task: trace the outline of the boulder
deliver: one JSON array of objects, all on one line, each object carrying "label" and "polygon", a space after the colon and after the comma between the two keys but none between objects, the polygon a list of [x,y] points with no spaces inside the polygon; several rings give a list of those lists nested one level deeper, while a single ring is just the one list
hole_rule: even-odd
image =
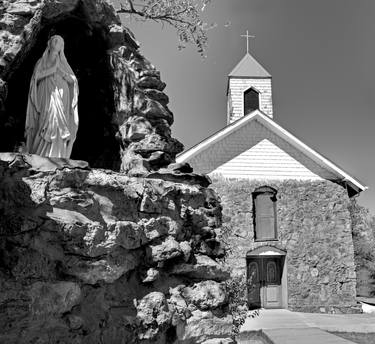
[{"label": "boulder", "polygon": [[183,263],[175,265],[171,270],[171,274],[184,276],[193,279],[202,279],[202,278],[215,280],[216,281],[223,281],[229,279],[230,274],[228,269],[211,258],[207,256],[201,255],[195,255],[196,263],[194,264]]},{"label": "boulder", "polygon": [[168,304],[165,297],[163,293],[157,292],[151,292],[151,293],[142,298],[136,307],[137,309],[137,319],[144,330],[138,335],[141,340],[155,340],[168,326],[172,320],[172,314],[169,309]]},{"label": "boulder", "polygon": [[169,236],[160,244],[156,245],[151,244],[148,249],[147,253],[148,259],[152,262],[156,263],[165,261],[181,256],[183,253],[181,249],[179,244],[173,237]]},{"label": "boulder", "polygon": [[148,240],[153,240],[170,235],[176,238],[180,237],[182,233],[181,223],[170,218],[166,216],[159,216],[161,217],[148,219],[142,223],[144,230],[145,235]]},{"label": "boulder", "polygon": [[160,78],[149,76],[142,76],[137,82],[137,86],[143,89],[155,89],[159,91],[163,91],[166,86],[166,84],[159,79]]},{"label": "boulder", "polygon": [[142,282],[144,283],[148,283],[153,282],[159,278],[160,274],[158,270],[153,268],[149,268],[146,273],[146,277],[144,278]]},{"label": "boulder", "polygon": [[195,284],[189,287],[183,288],[182,295],[187,302],[193,304],[201,310],[215,309],[216,308],[226,304],[226,293],[225,284],[212,281],[204,281]]},{"label": "boulder", "polygon": [[147,239],[144,232],[141,227],[137,224],[133,222],[127,221],[118,221],[117,223],[111,224],[105,234],[106,237],[104,245],[108,245],[115,244],[120,246],[126,249],[134,249],[138,248],[146,243]]},{"label": "boulder", "polygon": [[177,327],[177,336],[179,344],[191,344],[202,343],[208,340],[216,338],[227,338],[231,336],[232,324],[232,317],[228,315],[220,318],[216,317],[212,312],[206,311],[194,310],[190,318],[188,318],[186,323],[180,323]]},{"label": "boulder", "polygon": [[31,313],[36,316],[45,315],[51,315],[62,314],[70,311],[74,305],[79,304],[81,297],[81,289],[77,283],[61,281],[56,283],[38,282],[32,284],[29,292],[31,299]]},{"label": "boulder", "polygon": [[85,283],[90,284],[95,284],[101,281],[108,283],[112,283],[128,272],[134,270],[140,263],[139,256],[135,253],[125,252],[127,251],[119,252],[117,250],[117,257],[113,258],[110,257],[105,259],[93,260],[83,260],[73,256],[66,260],[66,264],[64,270],[66,274],[73,276]]}]

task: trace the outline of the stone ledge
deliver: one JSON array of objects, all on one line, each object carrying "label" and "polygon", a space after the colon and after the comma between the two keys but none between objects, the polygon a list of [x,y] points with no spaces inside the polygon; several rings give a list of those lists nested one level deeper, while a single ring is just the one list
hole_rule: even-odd
[{"label": "stone ledge", "polygon": [[90,169],[89,165],[86,161],[61,158],[48,158],[33,154],[15,153],[0,153],[0,161],[4,161],[10,164],[19,164],[24,166],[28,165],[31,170],[38,172],[51,172],[62,169],[66,168],[75,169],[83,169],[88,170]]}]

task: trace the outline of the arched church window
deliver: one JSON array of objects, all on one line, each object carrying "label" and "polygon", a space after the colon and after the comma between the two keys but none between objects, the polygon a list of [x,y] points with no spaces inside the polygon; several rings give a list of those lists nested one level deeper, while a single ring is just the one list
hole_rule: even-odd
[{"label": "arched church window", "polygon": [[246,115],[250,113],[255,110],[259,109],[259,92],[254,89],[255,88],[250,88],[244,92],[244,115]]},{"label": "arched church window", "polygon": [[268,186],[263,186],[258,188],[252,193],[253,199],[253,212],[254,234],[254,239],[258,241],[277,240],[277,226],[276,209],[277,197],[276,199],[277,190]]}]

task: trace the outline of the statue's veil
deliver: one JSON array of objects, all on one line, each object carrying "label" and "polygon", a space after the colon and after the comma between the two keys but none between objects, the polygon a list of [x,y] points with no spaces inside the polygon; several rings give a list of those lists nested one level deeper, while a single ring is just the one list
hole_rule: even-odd
[{"label": "statue's veil", "polygon": [[47,57],[49,52],[51,48],[51,43],[54,38],[58,38],[62,44],[62,48],[59,53],[57,59],[58,57],[58,63],[61,69],[68,74],[73,75],[74,75],[74,73],[66,59],[64,51],[64,45],[65,45],[64,41],[62,37],[58,35],[54,35],[53,37],[52,35],[48,41],[47,47],[44,52],[40,61],[41,62],[39,66],[40,70],[44,70],[48,68],[47,63]]},{"label": "statue's veil", "polygon": [[[65,45],[64,41],[62,37],[58,35],[55,35],[50,37],[48,41],[47,47],[44,52],[41,59],[40,60],[39,69],[40,70],[44,70],[48,68],[47,63],[47,57],[49,52],[51,48],[51,43],[54,38],[58,38],[62,44],[62,48],[57,56],[58,60],[57,62],[61,70],[62,70],[66,73],[75,78],[75,77],[74,73],[67,60],[64,51],[64,45]],[[77,92],[73,92],[76,97],[73,97],[72,102],[72,108],[76,107],[78,99],[78,89],[77,87]]]}]

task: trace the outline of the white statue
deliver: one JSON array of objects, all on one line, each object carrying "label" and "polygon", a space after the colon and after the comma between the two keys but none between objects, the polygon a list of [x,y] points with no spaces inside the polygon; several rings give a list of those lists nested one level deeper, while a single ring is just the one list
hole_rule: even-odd
[{"label": "white statue", "polygon": [[37,154],[41,156],[48,157],[69,158],[72,150],[78,128],[78,83],[76,78],[64,55],[64,41],[62,37],[55,35],[50,38],[46,49],[42,57],[36,63],[30,84],[25,128],[26,144],[26,149],[28,153]]}]

